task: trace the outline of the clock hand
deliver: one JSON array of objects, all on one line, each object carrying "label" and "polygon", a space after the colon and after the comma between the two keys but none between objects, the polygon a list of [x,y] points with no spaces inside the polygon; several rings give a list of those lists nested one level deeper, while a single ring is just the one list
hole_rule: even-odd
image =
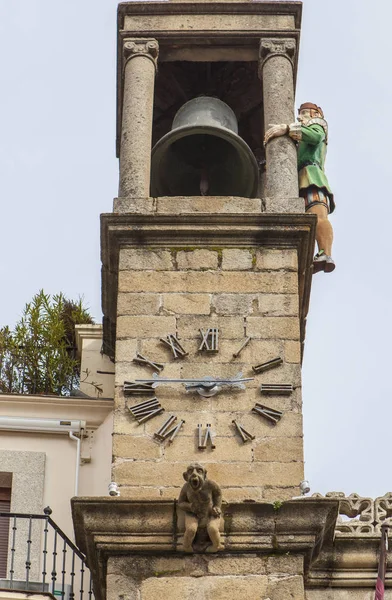
[{"label": "clock hand", "polygon": [[245,389],[244,382],[251,381],[255,378],[243,378],[242,373],[238,373],[235,377],[227,379],[207,376],[203,378],[193,379],[188,378],[184,379],[164,378],[154,374],[152,379],[145,380],[139,379],[134,381],[138,383],[149,384],[154,388],[161,384],[170,383],[180,383],[185,385],[187,391],[191,391],[193,390],[206,397],[214,395],[223,387],[232,387],[241,389]]},{"label": "clock hand", "polygon": [[152,379],[136,379],[135,382],[147,384],[151,384],[155,387],[160,384],[171,383],[178,383],[194,385],[204,385],[208,386],[216,384],[223,385],[230,385],[254,380],[254,378],[243,378],[241,372],[238,375],[232,378],[220,378],[207,376],[202,378],[183,378],[179,379],[169,378],[160,377],[154,374]]}]

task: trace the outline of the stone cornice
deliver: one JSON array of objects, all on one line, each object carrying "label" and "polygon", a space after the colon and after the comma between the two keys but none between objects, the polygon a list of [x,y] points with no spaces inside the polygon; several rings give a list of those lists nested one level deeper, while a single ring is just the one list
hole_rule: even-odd
[{"label": "stone cornice", "polygon": [[142,2],[123,2],[118,5],[118,20],[119,30],[123,29],[125,15],[149,14],[160,15],[185,14],[249,14],[282,15],[293,15],[295,18],[295,25],[298,30],[301,26],[302,14],[302,7],[303,3],[299,1],[276,2],[260,1],[252,3],[248,2],[215,2],[211,1],[202,3],[194,2],[177,2],[173,3],[167,2],[156,2],[152,3]]},{"label": "stone cornice", "polygon": [[[312,566],[307,576],[307,587],[329,587],[362,588],[370,587],[374,589],[376,581],[379,557],[380,535],[376,536],[355,536],[344,538],[335,538],[334,542],[326,544],[319,556]],[[392,561],[389,555],[386,577],[386,587],[392,587]]]},{"label": "stone cornice", "polygon": [[[109,557],[126,554],[154,554],[165,555],[182,554],[183,515],[174,501],[133,501],[125,499],[103,497],[99,498],[75,498],[71,500],[76,543],[85,554],[93,576],[94,588],[97,600],[105,598],[106,564]],[[236,503],[223,505],[223,527],[222,538],[225,545],[224,555],[231,553],[296,553],[305,555],[306,570],[318,556],[324,544],[332,543],[334,528],[338,512],[338,501],[329,499],[311,501],[293,500],[276,507],[269,503]]]},{"label": "stone cornice", "polygon": [[259,247],[294,248],[298,249],[300,314],[301,324],[301,342],[305,337],[305,327],[310,295],[312,272],[311,268],[312,264],[316,219],[310,214],[271,214],[267,213],[255,214],[226,214],[222,213],[204,214],[126,214],[101,214],[101,236],[102,282],[103,296],[102,300],[104,332],[103,338],[104,352],[113,358],[114,353],[116,322],[118,278],[118,259],[120,247],[126,246],[171,247],[195,246],[202,247],[214,246],[237,247]]},{"label": "stone cornice", "polygon": [[0,415],[21,417],[73,419],[86,421],[88,428],[94,429],[100,426],[108,415],[111,413],[114,407],[114,401],[111,399],[102,399],[70,397],[48,396],[23,395],[15,394],[0,394]]}]

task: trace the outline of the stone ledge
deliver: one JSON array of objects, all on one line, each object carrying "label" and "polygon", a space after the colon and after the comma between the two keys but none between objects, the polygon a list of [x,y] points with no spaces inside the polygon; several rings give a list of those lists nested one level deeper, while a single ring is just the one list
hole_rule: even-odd
[{"label": "stone ledge", "polygon": [[[107,561],[109,557],[121,555],[148,554],[171,555],[182,554],[183,514],[173,501],[134,501],[118,498],[84,498],[78,497],[71,500],[76,543],[85,554],[93,576],[94,588],[97,600],[102,600],[105,596]],[[334,529],[338,513],[339,503],[335,500],[318,499],[313,501],[292,500],[277,506],[271,503],[232,503],[223,506],[223,524],[222,538],[225,545],[224,555],[231,553],[259,553],[263,554],[300,553],[305,555],[307,568],[318,556],[323,545],[332,543]]]},{"label": "stone ledge", "polygon": [[125,214],[129,213],[150,215],[159,214],[171,214],[175,215],[184,214],[214,214],[218,213],[239,214],[279,213],[288,214],[304,214],[304,200],[300,198],[248,198],[232,196],[185,196],[181,197],[147,197],[143,198],[125,197],[118,197],[113,199],[113,214]]},{"label": "stone ledge", "polygon": [[[151,214],[171,214],[175,215],[182,214],[205,213],[203,214],[230,213],[251,213],[259,214],[264,211],[264,201],[259,198],[252,198],[217,196],[186,196],[182,197],[134,198],[123,197],[115,198],[113,202],[113,212],[120,214],[128,213]],[[303,201],[301,201],[302,211],[303,213]],[[286,203],[292,205],[291,200]]]},{"label": "stone ledge", "polygon": [[[307,586],[314,588],[336,587],[343,588],[364,588],[369,587],[374,589],[376,582],[379,557],[380,539],[380,534],[371,536],[355,536],[344,538],[336,538],[333,543],[329,542],[325,545],[317,560],[313,564],[307,576]],[[392,587],[392,558],[389,552],[386,574],[386,587]]]}]

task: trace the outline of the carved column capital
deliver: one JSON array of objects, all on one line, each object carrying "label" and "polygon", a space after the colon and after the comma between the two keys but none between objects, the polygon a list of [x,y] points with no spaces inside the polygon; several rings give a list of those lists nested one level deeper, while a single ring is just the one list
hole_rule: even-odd
[{"label": "carved column capital", "polygon": [[127,62],[133,58],[143,56],[149,59],[153,62],[156,70],[157,68],[157,63],[159,52],[159,45],[157,40],[153,38],[147,39],[133,38],[135,39],[126,38],[123,42],[124,67],[126,66]]},{"label": "carved column capital", "polygon": [[261,40],[259,52],[259,75],[261,76],[264,65],[269,59],[278,56],[282,56],[288,59],[294,70],[294,61],[296,50],[296,40],[293,38],[267,38]]}]

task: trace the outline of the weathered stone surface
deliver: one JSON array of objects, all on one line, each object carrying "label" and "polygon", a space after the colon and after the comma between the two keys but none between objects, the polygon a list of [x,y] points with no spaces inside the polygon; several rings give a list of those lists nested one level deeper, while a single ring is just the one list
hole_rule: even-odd
[{"label": "weathered stone surface", "polygon": [[296,271],[298,268],[298,262],[297,251],[294,249],[283,249],[261,248],[256,250],[256,269],[265,270],[277,270],[284,269]]},{"label": "weathered stone surface", "polygon": [[171,578],[167,577],[153,578],[143,581],[141,587],[141,600],[162,600],[163,596],[171,600],[207,600],[227,600],[233,597],[233,591],[235,588],[235,596],[236,600],[248,600],[262,598],[266,591],[267,587],[267,578],[264,574],[257,576],[241,576],[235,577],[225,576],[207,577],[203,578],[181,577]]},{"label": "weathered stone surface", "polygon": [[152,562],[150,556],[146,560],[150,561],[155,576],[159,577],[166,576],[170,574],[174,576],[185,575],[193,577],[199,577],[207,574],[207,566],[203,556],[183,556],[178,558],[174,557],[154,557]]},{"label": "weathered stone surface", "polygon": [[269,578],[267,592],[266,592],[271,600],[282,600],[283,598],[286,600],[304,600],[305,596],[303,581],[302,577],[298,575],[294,575],[286,578],[274,577]]},{"label": "weathered stone surface", "polygon": [[119,276],[119,292],[152,292],[165,293],[169,292],[202,293],[232,293],[237,292],[243,293],[245,289],[249,293],[297,293],[298,289],[297,273],[269,272],[194,272],[190,271],[168,272],[138,272],[120,271]]},{"label": "weathered stone surface", "polygon": [[158,214],[187,214],[199,213],[210,214],[222,213],[239,214],[250,213],[258,214],[262,212],[262,202],[260,198],[251,199],[236,197],[197,197],[159,197],[156,202]]},{"label": "weathered stone surface", "polygon": [[301,384],[301,370],[300,365],[293,363],[284,363],[277,368],[271,369],[261,374],[256,376],[258,383],[280,383],[284,382],[288,383],[292,383],[295,388],[299,387]]},{"label": "weathered stone surface", "polygon": [[263,499],[271,502],[289,500],[299,495],[299,485],[293,487],[283,487],[265,486],[263,489]]},{"label": "weathered stone surface", "polygon": [[270,438],[259,441],[255,444],[254,455],[255,461],[261,461],[266,462],[271,461],[273,462],[278,460],[282,462],[303,461],[303,441],[301,437],[289,438],[280,438]]},{"label": "weathered stone surface", "polygon": [[122,213],[145,214],[150,214],[154,213],[154,199],[149,197],[143,198],[133,198],[127,197],[123,198],[114,198],[113,203],[113,213]]},{"label": "weathered stone surface", "polygon": [[171,253],[167,250],[149,249],[144,249],[126,248],[121,250],[119,256],[119,270],[144,270],[165,271],[174,269],[173,261]]},{"label": "weathered stone surface", "polygon": [[121,409],[116,410],[114,414],[114,432],[120,434],[130,434],[134,435],[136,433],[137,435],[141,434],[144,430],[143,425],[139,425],[135,420],[133,420],[128,410],[125,413],[124,402],[123,400],[122,404]]},{"label": "weathered stone surface", "polygon": [[168,335],[167,333],[176,330],[176,321],[175,317],[161,316],[120,316],[117,320],[117,338],[128,338],[157,337]]},{"label": "weathered stone surface", "polygon": [[225,502],[240,502],[255,501],[259,501],[263,500],[263,489],[261,486],[247,487],[241,486],[235,487],[231,487],[225,486],[222,488],[223,498]]},{"label": "weathered stone surface", "polygon": [[267,557],[266,562],[266,567],[267,573],[272,575],[281,574],[302,574],[304,566],[304,560],[303,556],[297,555],[298,556],[292,555],[275,555]]},{"label": "weathered stone surface", "polygon": [[[298,413],[288,412],[282,418],[276,426],[270,424],[260,417],[253,413],[249,415],[244,415],[243,419],[243,424],[245,428],[249,427],[256,428],[258,423],[260,437],[294,437],[301,436],[303,432],[302,419],[302,415]],[[275,407],[272,403],[274,399],[273,397],[268,397],[268,406]],[[277,405],[280,399],[275,398]]]},{"label": "weathered stone surface", "polygon": [[297,294],[258,294],[258,313],[264,316],[298,316],[299,312],[299,299]]},{"label": "weathered stone surface", "polygon": [[248,250],[242,249],[224,249],[222,252],[222,269],[235,271],[236,270],[248,270],[252,269],[252,265],[253,257],[252,253]]},{"label": "weathered stone surface", "polygon": [[125,340],[117,340],[116,345],[116,358],[118,362],[129,361],[133,359],[137,352],[138,339],[127,339]]},{"label": "weathered stone surface", "polygon": [[[123,499],[147,501],[152,500],[158,500],[162,499],[161,488],[157,487],[151,487],[135,485],[131,486],[121,486],[121,496]],[[178,488],[177,493],[170,497],[173,501],[178,495]]]},{"label": "weathered stone surface", "polygon": [[258,305],[257,297],[255,295],[247,294],[222,294],[213,296],[212,303],[215,310],[218,315],[239,315],[244,316],[253,313],[255,305]]},{"label": "weathered stone surface", "polygon": [[201,344],[200,329],[206,330],[211,327],[219,327],[219,339],[231,339],[236,338],[241,339],[244,335],[244,321],[242,317],[218,317],[218,318],[194,316],[180,316],[177,321],[178,329],[184,338],[200,338],[200,342]]},{"label": "weathered stone surface", "polygon": [[264,199],[265,203],[265,211],[268,213],[278,213],[297,214],[305,213],[304,200],[298,197],[292,198],[268,197]]},{"label": "weathered stone surface", "polygon": [[[251,463],[247,465],[240,463],[214,462],[214,451],[200,452],[199,462],[206,465],[209,477],[223,487],[226,485],[230,487],[243,485],[247,487],[269,485],[290,487],[299,485],[304,476],[302,463]],[[125,461],[113,466],[113,479],[120,485],[131,485],[135,482],[142,486],[160,486],[163,480],[166,486],[177,487],[181,481],[181,474],[186,468],[189,460],[177,462],[174,468],[172,463],[161,461],[159,463],[150,461]],[[157,475],[159,471],[160,482],[157,482]]]},{"label": "weathered stone surface", "polygon": [[204,249],[197,249],[190,251],[177,251],[176,254],[177,268],[185,270],[190,269],[195,270],[214,269],[218,269],[218,253],[215,251]]},{"label": "weathered stone surface", "polygon": [[285,347],[284,351],[285,361],[289,363],[301,363],[301,345],[299,341],[285,341]]},{"label": "weathered stone surface", "polygon": [[119,435],[114,434],[113,439],[113,455],[117,458],[124,458],[135,459],[152,460],[161,458],[162,452],[161,446],[152,439],[142,435],[141,436]]},{"label": "weathered stone surface", "polygon": [[208,315],[210,314],[211,306],[211,302],[210,295],[206,294],[163,294],[163,310],[177,314]]},{"label": "weathered stone surface", "polygon": [[[177,462],[175,468],[172,463],[161,462],[136,461],[126,461],[115,465],[113,469],[113,474],[114,480],[119,484],[131,485],[136,483],[142,486],[160,486],[162,481],[169,486],[175,486],[182,482],[182,473],[186,470],[187,464],[186,462],[181,463]],[[159,482],[157,479],[159,472]]]},{"label": "weathered stone surface", "polygon": [[[219,14],[214,18],[208,14],[201,14],[197,15],[165,15],[164,20],[158,16],[130,15],[125,17],[125,22],[124,27],[133,31],[140,31],[143,36],[158,31],[195,31],[199,30],[204,31],[227,31],[229,32],[233,30],[233,16],[229,14]],[[290,15],[261,15],[253,14],[251,15],[236,15],[235,24],[235,28],[244,31],[261,31],[292,30],[295,26],[294,16]]]},{"label": "weathered stone surface", "polygon": [[254,337],[270,339],[278,338],[287,340],[288,339],[299,339],[300,334],[299,329],[299,320],[294,317],[248,317],[247,320],[246,331],[247,335]]},{"label": "weathered stone surface", "polygon": [[160,296],[157,294],[148,294],[140,293],[136,294],[128,293],[119,293],[118,298],[117,311],[118,315],[145,315],[147,314],[154,315],[158,314],[161,302]]},{"label": "weathered stone surface", "polygon": [[114,574],[109,573],[106,580],[107,584],[107,589],[106,600],[119,600],[119,598],[123,598],[125,600],[139,600],[140,596],[139,595],[138,587],[137,583],[130,578],[124,575]]},{"label": "weathered stone surface", "polygon": [[196,377],[202,377],[206,375],[217,377],[225,376],[230,377],[234,377],[238,372],[238,365],[234,364],[229,364],[209,363],[209,353],[204,353],[205,359],[205,363],[184,363],[182,369],[183,377],[189,378]]},{"label": "weathered stone surface", "polygon": [[[216,447],[213,451],[213,461],[231,462],[234,460],[237,462],[251,462],[252,458],[252,448],[250,444],[245,444],[234,436],[234,431],[232,437],[214,437],[214,442]],[[188,437],[179,438],[171,445],[165,446],[165,458],[168,460],[177,461],[177,460],[193,462],[197,462],[202,459],[211,460],[211,452],[209,448],[204,451],[198,450],[198,442],[195,435],[193,439]]]},{"label": "weathered stone surface", "polygon": [[223,486],[226,484],[232,486],[239,485],[252,486],[262,485],[291,486],[298,485],[303,478],[303,463],[270,463],[253,463],[247,466],[233,463],[228,466],[227,464],[211,463],[207,466],[209,475],[213,480],[217,481]]},{"label": "weathered stone surface", "polygon": [[234,555],[222,557],[218,555],[208,561],[208,573],[215,575],[262,575],[266,573],[266,566],[267,558],[256,556],[248,556]]}]

